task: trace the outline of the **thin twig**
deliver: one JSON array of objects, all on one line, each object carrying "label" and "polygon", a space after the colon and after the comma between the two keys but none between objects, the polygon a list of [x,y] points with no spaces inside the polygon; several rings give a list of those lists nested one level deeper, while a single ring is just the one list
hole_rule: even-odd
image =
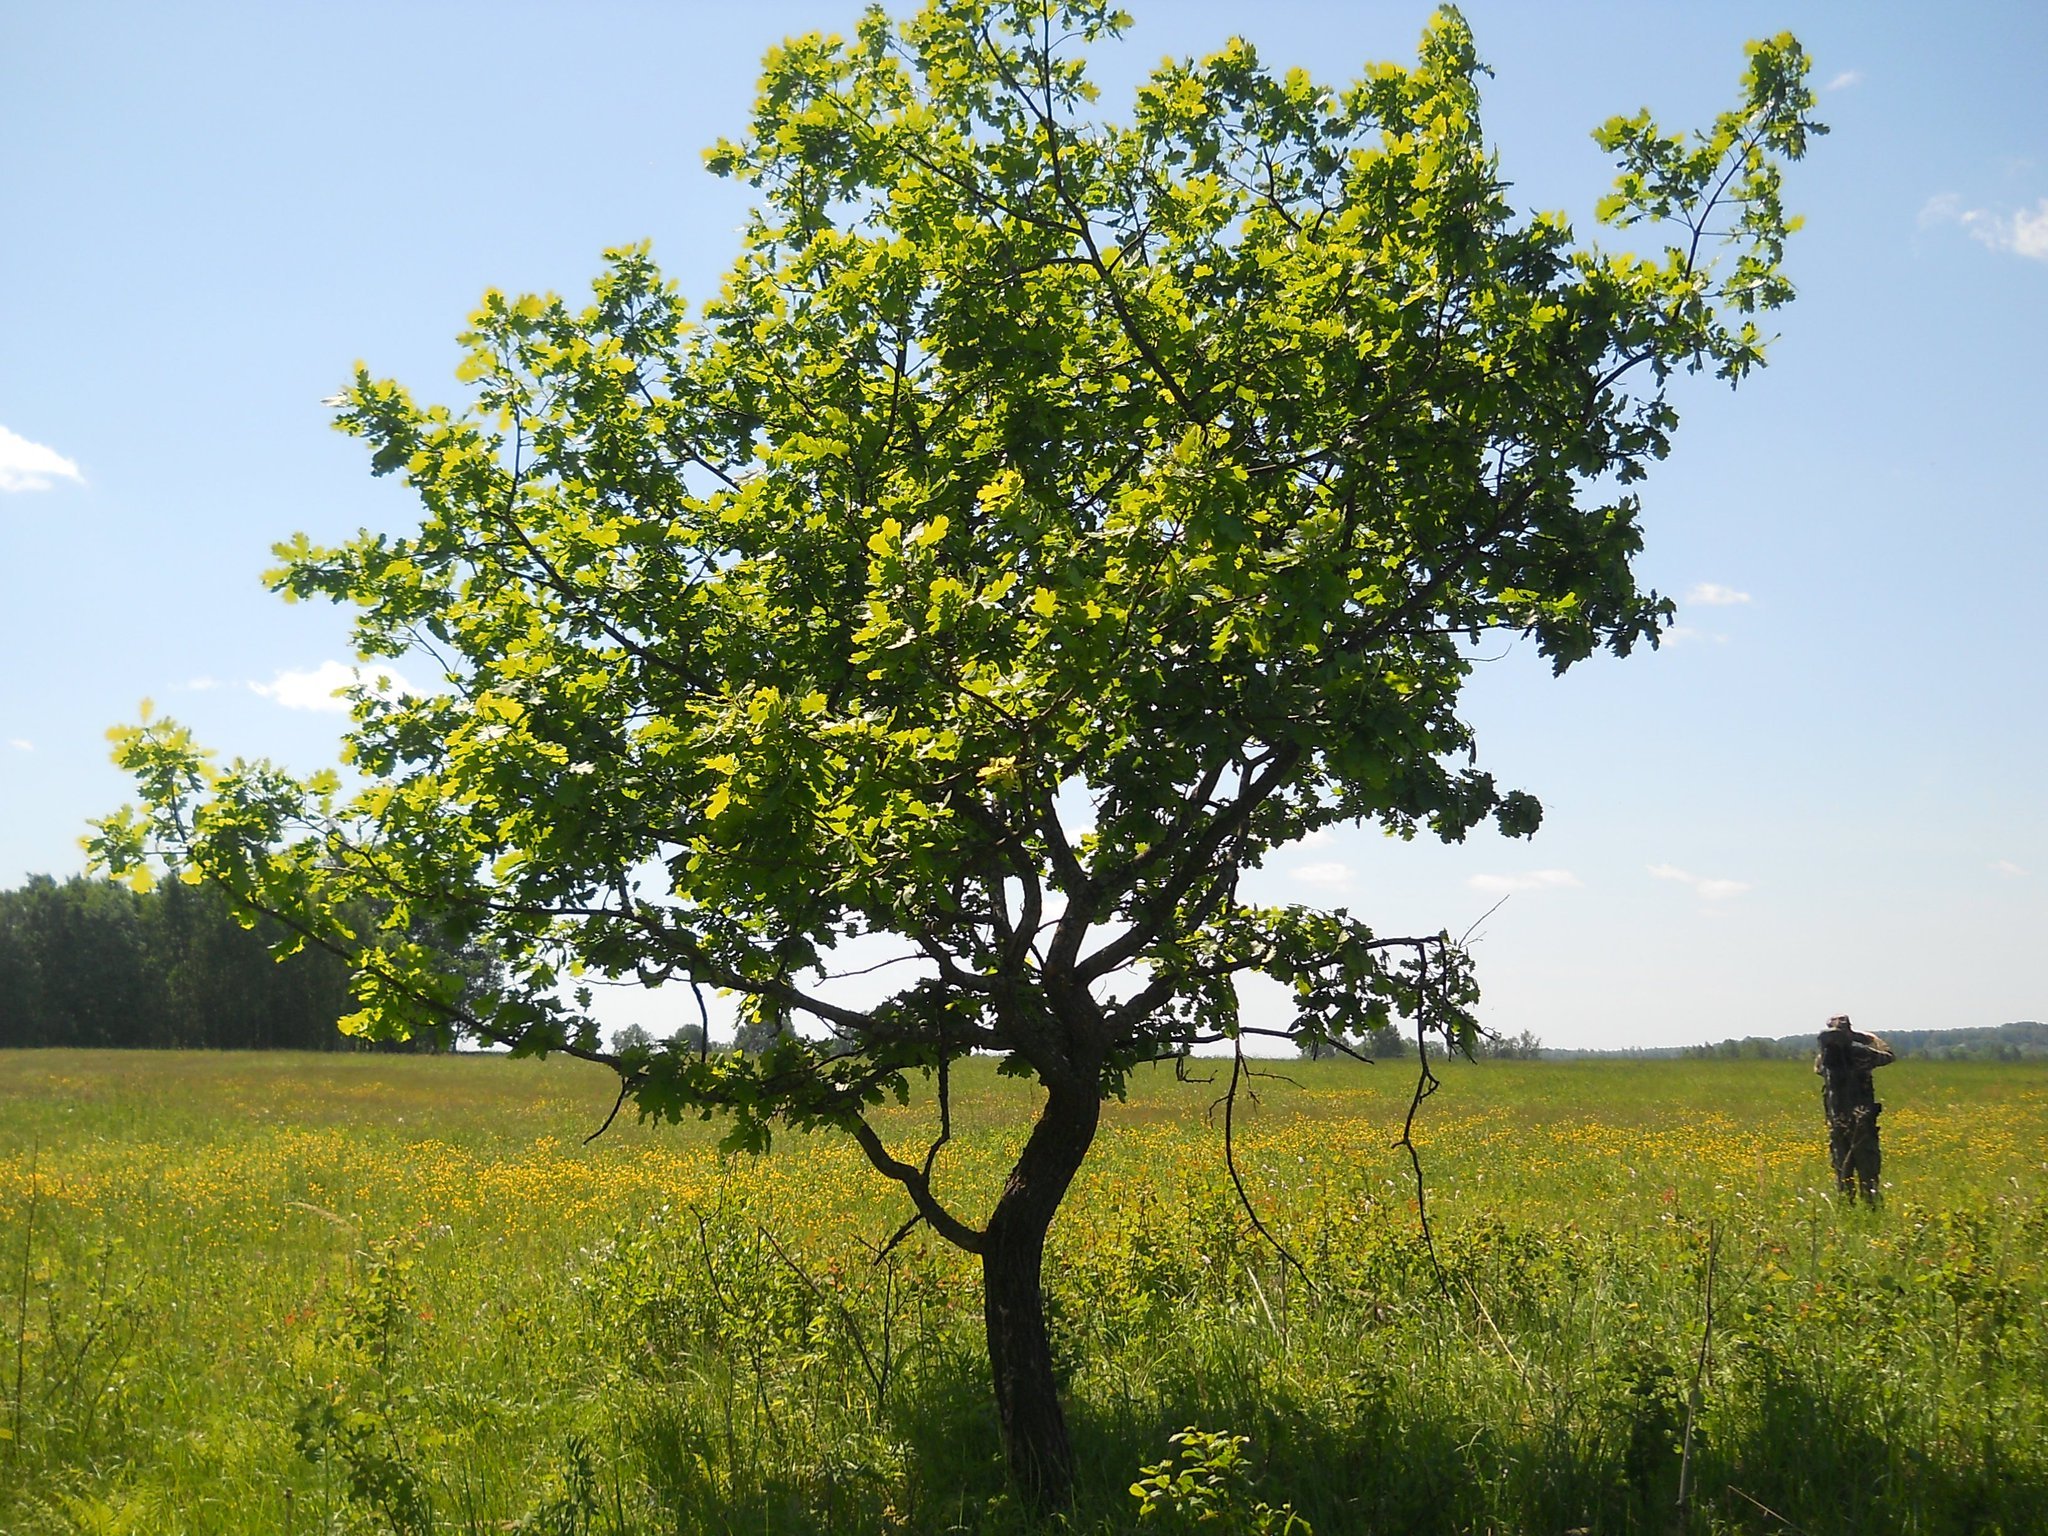
[{"label": "thin twig", "polygon": [[17,1333],[12,1412],[12,1434],[9,1443],[10,1461],[18,1457],[22,1438],[26,1326],[26,1314],[32,1274],[33,1237],[39,1198],[39,1137],[32,1147],[30,1162],[30,1196],[26,1216],[21,1281],[17,1313]]},{"label": "thin twig", "polygon": [[1477,1288],[1470,1280],[1466,1278],[1465,1285],[1479,1313],[1526,1387],[1533,1391],[1534,1386],[1524,1365],[1499,1329],[1486,1306]]},{"label": "thin twig", "polygon": [[1246,1068],[1246,1076],[1282,1082],[1298,1089],[1303,1087],[1302,1083],[1297,1079],[1279,1071],[1263,1071],[1248,1064]]},{"label": "thin twig", "polygon": [[1413,1139],[1413,1128],[1423,1101],[1437,1090],[1440,1084],[1430,1065],[1426,1041],[1428,981],[1426,939],[1404,941],[1413,944],[1417,956],[1416,1031],[1419,1073],[1404,1122],[1402,1135],[1394,1145],[1406,1150],[1412,1167],[1416,1191],[1417,1215],[1427,1254],[1440,1291],[1449,1294],[1448,1280],[1438,1256],[1426,1205],[1426,1185],[1418,1148]]},{"label": "thin twig", "polygon": [[887,1374],[877,1368],[856,1320],[842,1300],[827,1295],[805,1268],[792,1258],[768,1229],[757,1224],[757,1230],[781,1261],[810,1291],[821,1304],[829,1305],[840,1315],[865,1371],[874,1387],[878,1404],[886,1394]]},{"label": "thin twig", "polygon": [[1458,948],[1463,949],[1482,925],[1510,899],[1512,893],[1503,895],[1476,919],[1459,939]]},{"label": "thin twig", "polygon": [[610,1112],[599,1127],[583,1139],[583,1146],[591,1144],[604,1134],[615,1120],[628,1094],[634,1085],[634,1080],[631,1076],[621,1075],[619,1093]]},{"label": "thin twig", "polygon": [[1808,1536],[1804,1529],[1734,1485],[1729,1483],[1726,1488],[1778,1522],[1795,1536]]},{"label": "thin twig", "polygon": [[[1245,1275],[1273,1333],[1285,1343],[1285,1332],[1275,1318],[1273,1311],[1259,1282],[1255,1270],[1246,1265]],[[1282,1274],[1284,1280],[1285,1270]]]},{"label": "thin twig", "polygon": [[863,1245],[871,1248],[873,1264],[879,1265],[925,1221],[922,1213],[913,1213],[887,1240],[878,1246],[866,1244],[863,1238]]},{"label": "thin twig", "polygon": [[1691,1489],[1690,1475],[1695,1422],[1702,1403],[1704,1378],[1709,1363],[1713,1325],[1713,1291],[1719,1240],[1718,1223],[1710,1223],[1708,1251],[1704,1287],[1702,1334],[1694,1374],[1688,1395],[1686,1420],[1683,1437],[1677,1503],[1681,1516],[1686,1509]]},{"label": "thin twig", "polygon": [[1301,1262],[1270,1230],[1254,1208],[1240,1174],[1234,1155],[1234,1107],[1245,1065],[1241,1042],[1234,1042],[1232,1074],[1229,1087],[1223,1099],[1225,1115],[1225,1152],[1226,1166],[1240,1203],[1255,1229],[1287,1264],[1291,1266],[1313,1288],[1314,1282]]}]

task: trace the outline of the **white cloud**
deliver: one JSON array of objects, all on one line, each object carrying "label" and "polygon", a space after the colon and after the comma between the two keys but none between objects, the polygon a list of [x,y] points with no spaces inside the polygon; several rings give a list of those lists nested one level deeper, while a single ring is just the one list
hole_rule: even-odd
[{"label": "white cloud", "polygon": [[25,752],[34,752],[34,745],[31,741],[21,738],[9,738],[9,746],[18,751]]},{"label": "white cloud", "polygon": [[1727,635],[1703,630],[1683,624],[1674,624],[1663,631],[1660,638],[1663,644],[1682,644],[1706,642],[1725,645],[1729,643]]},{"label": "white cloud", "polygon": [[54,478],[63,478],[82,483],[83,477],[77,465],[52,449],[22,437],[0,425],[0,492],[22,492],[49,489]]},{"label": "white cloud", "polygon": [[1705,606],[1725,606],[1748,605],[1752,600],[1750,594],[1718,583],[1703,582],[1697,584],[1686,594],[1685,602]]},{"label": "white cloud", "polygon": [[1824,89],[1830,92],[1848,89],[1860,83],[1864,77],[1860,70],[1850,69],[1838,73],[1827,82]]},{"label": "white cloud", "polygon": [[337,696],[339,690],[355,686],[361,679],[370,679],[373,693],[386,697],[416,690],[392,668],[382,665],[357,667],[330,660],[311,670],[281,670],[270,684],[250,682],[250,690],[289,709],[343,712],[350,706],[345,698]]},{"label": "white cloud", "polygon": [[1923,206],[1919,213],[1917,222],[1923,228],[1958,219],[1962,211],[1962,199],[1958,193],[1944,192],[1931,197]]},{"label": "white cloud", "polygon": [[2011,247],[2016,253],[2031,259],[2048,260],[2048,198],[2042,198],[2031,213],[2023,210],[2015,214],[2011,222]]},{"label": "white cloud", "polygon": [[2024,877],[2029,872],[2024,868],[2011,860],[1999,859],[1991,863],[1990,868],[2009,877]]},{"label": "white cloud", "polygon": [[1928,200],[1918,215],[1921,226],[1954,222],[1988,248],[2048,263],[2048,197],[2041,198],[2031,210],[2023,208],[2009,214],[1989,209],[1966,207],[1958,193],[1942,193]]},{"label": "white cloud", "polygon": [[1754,888],[1751,883],[1728,879],[1698,876],[1672,865],[1658,864],[1646,866],[1653,877],[1687,885],[1706,901],[1720,901],[1744,894]]},{"label": "white cloud", "polygon": [[1288,871],[1290,877],[1308,884],[1330,888],[1344,887],[1350,883],[1353,872],[1349,866],[1341,862],[1329,861],[1296,866]]},{"label": "white cloud", "polygon": [[188,680],[184,686],[187,691],[198,692],[213,691],[218,689],[223,685],[219,679],[209,676],[201,675]]},{"label": "white cloud", "polygon": [[1475,890],[1490,893],[1510,893],[1536,890],[1580,887],[1582,883],[1571,871],[1559,869],[1542,869],[1515,874],[1477,874],[1469,877],[1467,884]]}]

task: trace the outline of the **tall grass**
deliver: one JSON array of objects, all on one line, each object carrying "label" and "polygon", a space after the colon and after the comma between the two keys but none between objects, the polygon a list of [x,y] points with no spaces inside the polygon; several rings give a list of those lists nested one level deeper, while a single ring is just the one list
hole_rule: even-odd
[{"label": "tall grass", "polygon": [[[1887,1208],[1874,1214],[1834,1204],[1811,1077],[1781,1063],[1498,1063],[1451,1072],[1422,1129],[1435,1254],[1423,1245],[1405,1158],[1391,1150],[1408,1085],[1395,1067],[1298,1066],[1262,1089],[1237,1148],[1252,1198],[1301,1268],[1260,1240],[1230,1191],[1206,1089],[1158,1073],[1118,1108],[1054,1235],[1050,1305],[1081,1467],[1073,1529],[1364,1532],[2038,1531],[2048,1517],[2048,1068],[1905,1063],[1887,1072]],[[980,1348],[976,1271],[956,1253],[918,1237],[874,1259],[904,1213],[847,1146],[792,1137],[764,1159],[721,1160],[708,1129],[622,1126],[583,1146],[611,1102],[603,1076],[570,1064],[444,1059],[44,1054],[0,1054],[0,1313],[6,1332],[0,1531],[383,1532],[1010,1531],[1030,1528],[1007,1494]],[[940,1168],[963,1208],[992,1195],[1033,1108],[1025,1087],[977,1072],[956,1090],[962,1137]],[[907,1146],[925,1129],[915,1104],[886,1128]]]}]

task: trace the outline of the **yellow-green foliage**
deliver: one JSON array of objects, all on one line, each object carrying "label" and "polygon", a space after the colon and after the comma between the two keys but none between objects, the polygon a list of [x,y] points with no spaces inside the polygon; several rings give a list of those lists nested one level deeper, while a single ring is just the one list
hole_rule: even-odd
[{"label": "yellow-green foliage", "polygon": [[[1291,1064],[1239,1113],[1238,1161],[1262,1218],[1302,1261],[1306,1278],[1267,1248],[1233,1201],[1207,1086],[1152,1073],[1116,1112],[1054,1234],[1050,1305],[1082,1463],[1079,1529],[1279,1529],[1280,1513],[1317,1531],[1672,1530],[1687,1414],[1693,1443],[1686,1530],[2024,1531],[2048,1497],[2048,1069],[1904,1062],[1886,1074],[1886,1209],[1841,1210],[1828,1180],[1814,1079],[1788,1063],[1502,1063],[1452,1069],[1419,1123],[1441,1282],[1422,1243],[1399,1127],[1412,1077],[1403,1065]],[[455,1059],[38,1052],[0,1056],[0,1530],[42,1531],[551,1531],[1014,1529],[979,1354],[978,1277],[967,1258],[917,1235],[873,1261],[907,1212],[848,1145],[789,1136],[767,1157],[720,1158],[713,1128],[653,1131],[624,1121],[586,1147],[612,1100],[604,1075],[574,1064]],[[940,1183],[969,1211],[992,1197],[1029,1120],[1033,1090],[980,1069],[964,1074]],[[1211,1503],[1166,1498],[1189,1444],[1237,1446]],[[929,1138],[926,1105],[883,1117],[905,1152]],[[1712,1345],[1699,1368],[1709,1247],[1716,1295]]]}]

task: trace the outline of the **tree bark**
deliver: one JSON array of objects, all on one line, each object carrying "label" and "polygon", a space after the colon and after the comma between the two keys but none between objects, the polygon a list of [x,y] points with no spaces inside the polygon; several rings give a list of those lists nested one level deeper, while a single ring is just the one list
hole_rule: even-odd
[{"label": "tree bark", "polygon": [[1073,1499],[1073,1458],[1055,1380],[1041,1285],[1045,1240],[1054,1217],[1091,1144],[1099,1122],[1100,1097],[1091,1084],[1049,1087],[1047,1103],[1004,1187],[981,1241],[986,1336],[1001,1433],[1011,1472],[1027,1504],[1040,1513],[1065,1509]]}]

